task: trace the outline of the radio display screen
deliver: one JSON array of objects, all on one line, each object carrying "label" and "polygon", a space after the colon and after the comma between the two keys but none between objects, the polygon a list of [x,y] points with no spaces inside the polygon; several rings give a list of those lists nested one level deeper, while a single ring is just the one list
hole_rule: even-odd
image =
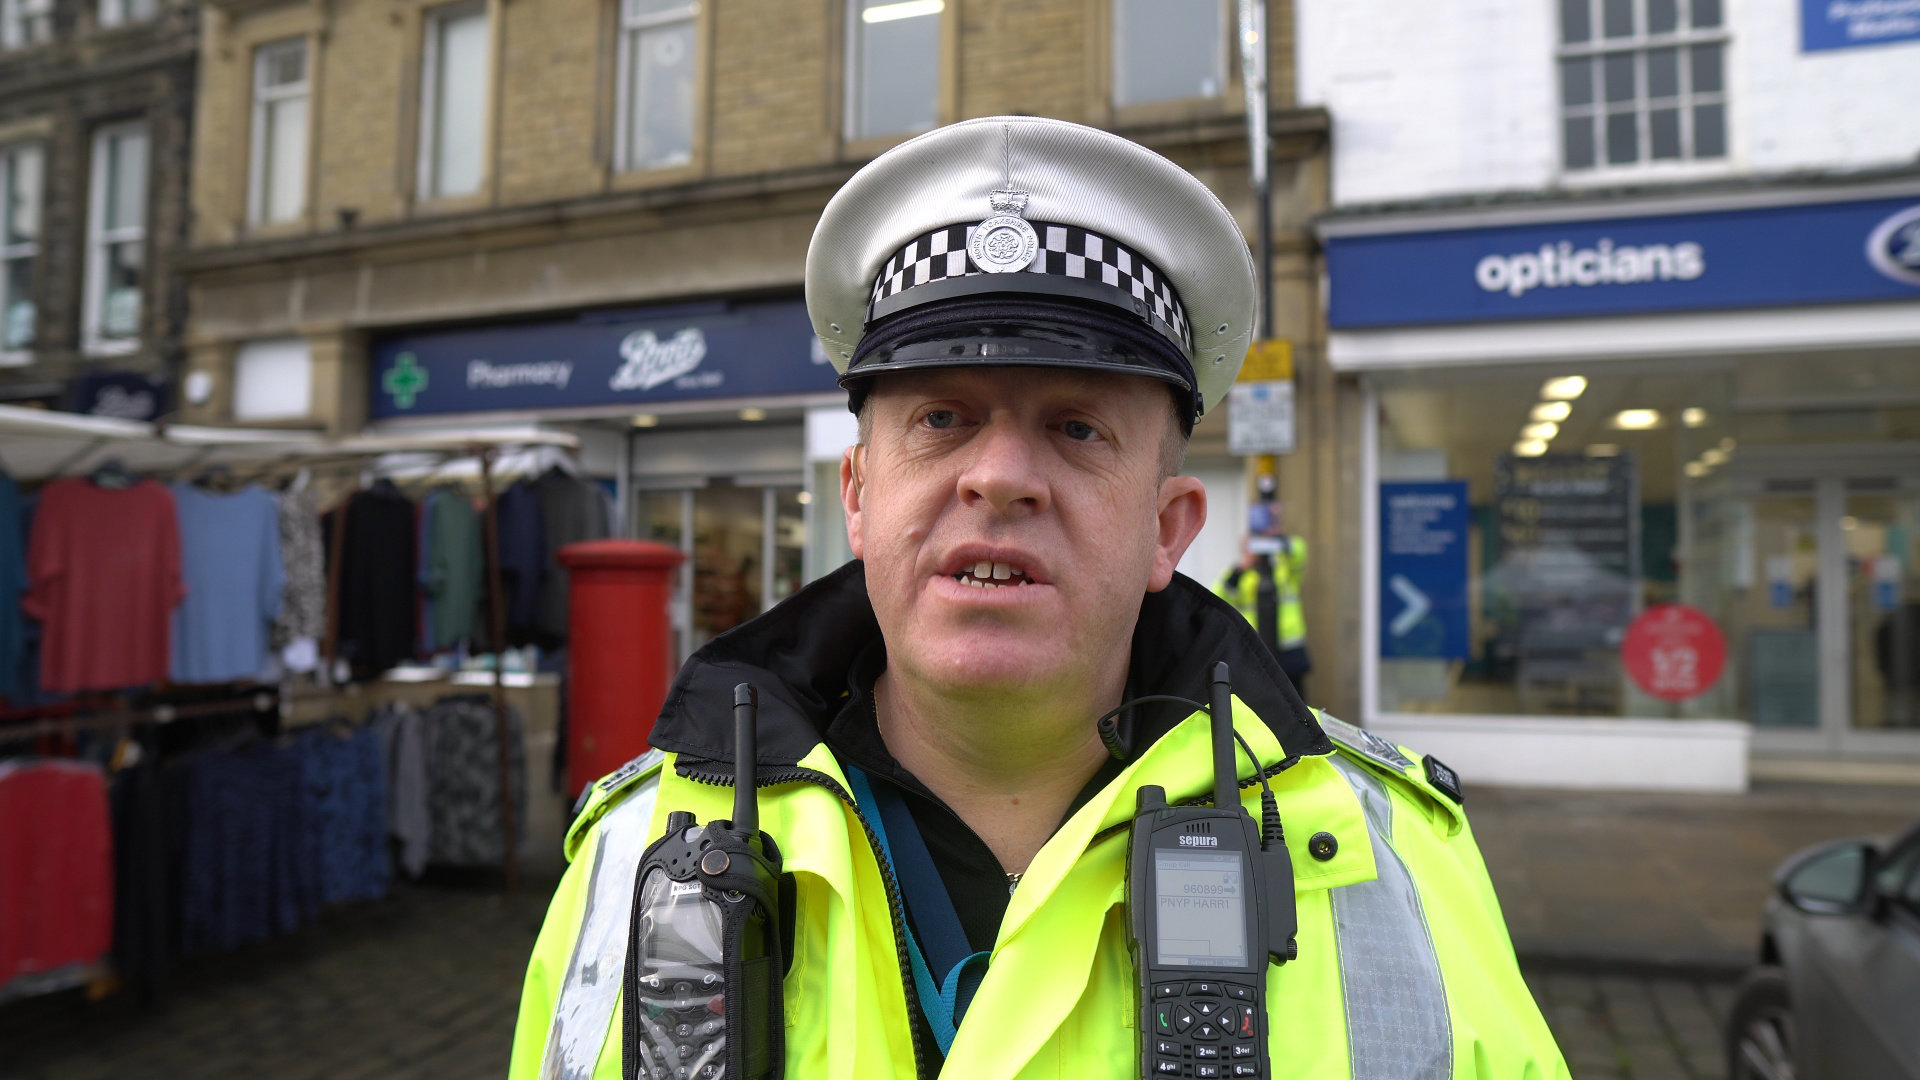
[{"label": "radio display screen", "polygon": [[1245,907],[1246,899],[1244,859],[1241,853],[1154,848],[1157,928],[1154,964],[1158,967],[1199,967],[1248,968]]}]

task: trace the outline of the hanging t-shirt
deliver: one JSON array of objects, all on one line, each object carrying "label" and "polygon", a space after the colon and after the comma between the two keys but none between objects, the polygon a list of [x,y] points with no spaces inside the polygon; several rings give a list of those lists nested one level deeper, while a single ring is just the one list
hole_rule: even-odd
[{"label": "hanging t-shirt", "polygon": [[176,683],[225,682],[255,678],[266,665],[270,630],[283,602],[286,580],[281,557],[278,504],[271,494],[254,485],[232,493],[210,493],[182,483],[172,486],[179,517],[186,598],[174,614],[171,676]]},{"label": "hanging t-shirt", "polygon": [[523,480],[515,483],[497,497],[495,510],[498,534],[499,565],[510,644],[525,644],[536,639],[540,601],[547,563],[546,532],[540,497],[530,482]]},{"label": "hanging t-shirt", "polygon": [[415,642],[416,590],[416,528],[414,504],[390,482],[383,480],[354,495],[346,506],[341,558],[338,654],[351,661],[355,673],[364,677],[376,676],[413,655]]},{"label": "hanging t-shirt", "polygon": [[424,566],[423,589],[432,600],[427,619],[428,637],[434,649],[444,649],[477,636],[481,628],[479,605],[482,594],[483,563],[481,523],[470,499],[459,491],[436,492],[427,503],[423,517]]},{"label": "hanging t-shirt", "polygon": [[532,482],[539,499],[545,528],[545,567],[536,625],[541,636],[548,643],[564,642],[569,634],[569,582],[566,570],[557,559],[561,547],[577,542],[602,539],[610,535],[610,513],[606,497],[598,485],[553,468]]},{"label": "hanging t-shirt", "polygon": [[[315,496],[310,487],[282,493],[277,499],[280,548],[286,579],[285,598],[273,628],[271,643],[283,652],[283,661],[294,671],[311,670],[314,646],[325,633],[326,575],[323,544]],[[290,647],[303,640],[306,644],[296,651],[307,655],[308,663],[296,664],[288,654]]]},{"label": "hanging t-shirt", "polygon": [[167,676],[172,612],[185,595],[181,569],[180,535],[173,494],[157,483],[142,481],[124,489],[102,488],[86,478],[70,477],[46,485],[37,510],[28,552],[29,589],[23,606],[28,615],[41,620],[41,689],[62,692],[133,687],[159,682]]}]

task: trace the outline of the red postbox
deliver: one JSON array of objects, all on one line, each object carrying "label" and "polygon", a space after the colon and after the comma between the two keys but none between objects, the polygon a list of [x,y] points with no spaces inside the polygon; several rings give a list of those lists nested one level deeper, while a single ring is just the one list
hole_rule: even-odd
[{"label": "red postbox", "polygon": [[644,751],[674,672],[669,611],[675,570],[686,558],[680,550],[650,541],[600,540],[566,545],[556,555],[569,572],[570,652],[568,756],[569,791],[572,795]]}]

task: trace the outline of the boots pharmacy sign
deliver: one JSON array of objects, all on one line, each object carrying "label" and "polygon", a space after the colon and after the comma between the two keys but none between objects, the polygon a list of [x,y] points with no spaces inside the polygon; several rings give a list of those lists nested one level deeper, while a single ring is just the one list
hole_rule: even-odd
[{"label": "boots pharmacy sign", "polygon": [[1324,226],[1329,284],[1329,323],[1335,330],[1821,304],[1920,300],[1920,195],[1906,197],[1745,207],[1653,216],[1614,216],[1484,227],[1396,231],[1385,218],[1336,220]]},{"label": "boots pharmacy sign", "polygon": [[746,303],[719,302],[633,311],[586,314],[575,318],[394,333],[375,339],[370,413],[377,419],[430,415],[647,405],[722,397],[755,397],[833,392],[836,373],[816,348],[803,302],[790,300]]}]

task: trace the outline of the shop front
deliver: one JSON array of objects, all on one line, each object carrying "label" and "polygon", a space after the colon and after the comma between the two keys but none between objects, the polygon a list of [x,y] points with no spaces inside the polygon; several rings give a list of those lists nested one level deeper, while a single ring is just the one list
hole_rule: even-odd
[{"label": "shop front", "polygon": [[1735,790],[1746,786],[1750,756],[1920,757],[1920,182],[1897,183],[1490,209],[1339,217],[1325,224],[1331,364],[1359,378],[1367,399],[1361,438],[1365,497],[1353,509],[1367,548],[1362,560],[1362,720],[1483,780],[1513,784]]},{"label": "shop front", "polygon": [[705,301],[503,323],[401,331],[376,336],[371,344],[371,416],[376,429],[418,429],[453,422],[532,422],[565,428],[580,436],[579,470],[604,486],[612,503],[613,533],[675,546],[689,556],[676,581],[672,610],[677,658],[789,595],[808,577],[838,564],[843,555],[810,572],[809,529],[824,537],[819,558],[831,558],[839,514],[815,526],[810,508],[818,497],[835,507],[837,460],[854,433],[833,369],[816,347],[802,300],[779,298]]}]

